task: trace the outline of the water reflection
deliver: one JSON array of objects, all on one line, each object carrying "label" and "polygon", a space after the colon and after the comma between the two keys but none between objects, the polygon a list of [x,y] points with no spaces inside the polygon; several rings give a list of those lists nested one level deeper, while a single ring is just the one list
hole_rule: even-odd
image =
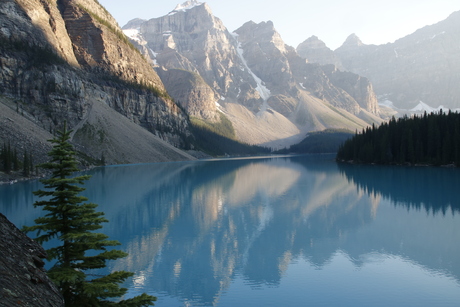
[{"label": "water reflection", "polygon": [[352,165],[344,163],[339,163],[339,169],[346,177],[360,188],[371,194],[378,194],[384,197],[392,200],[395,204],[399,204],[418,209],[424,208],[428,212],[442,212],[444,215],[449,209],[453,212],[460,212],[460,203],[458,195],[451,193],[460,187],[460,171],[456,168],[413,167],[390,167],[374,165]]},{"label": "water reflection", "polygon": [[[363,268],[366,264],[392,258],[405,259],[412,265],[454,278],[457,284],[460,279],[459,256],[460,223],[457,216],[448,211],[449,206],[455,209],[452,183],[459,187],[459,175],[451,170],[430,169],[428,173],[412,172],[404,168],[368,168],[350,165],[336,165],[331,156],[301,157],[157,164],[102,168],[92,172],[93,177],[87,185],[86,196],[99,205],[110,221],[103,229],[108,235],[121,241],[129,256],[115,263],[110,269],[122,269],[137,272],[130,287],[135,290],[176,297],[192,305],[217,305],[222,293],[230,288],[235,279],[242,278],[251,289],[266,287],[281,287],[289,269],[295,262],[304,261],[320,271],[329,267],[339,259],[347,259],[357,268]],[[11,207],[16,207],[24,213],[24,199],[10,195],[5,199],[13,204],[7,211],[13,216],[20,216]],[[418,210],[406,210],[413,206],[424,207],[431,212],[443,212],[446,214],[428,215]],[[336,274],[333,278],[347,283],[347,275]],[[389,200],[405,206],[390,206]],[[314,291],[327,293],[330,289],[318,289]],[[359,280],[364,287],[367,281]],[[377,298],[378,293],[370,293]]]}]

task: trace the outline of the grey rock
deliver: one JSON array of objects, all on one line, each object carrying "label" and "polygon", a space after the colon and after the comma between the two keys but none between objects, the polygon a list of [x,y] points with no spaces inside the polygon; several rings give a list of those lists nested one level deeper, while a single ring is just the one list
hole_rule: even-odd
[{"label": "grey rock", "polygon": [[446,19],[436,24],[424,27],[411,34],[392,43],[381,45],[365,45],[355,36],[350,36],[342,46],[335,51],[345,68],[360,75],[367,77],[372,83],[377,94],[383,98],[392,101],[398,108],[411,109],[422,101],[434,108],[442,105],[447,108],[460,109],[460,89],[457,85],[460,81],[460,62],[458,58],[460,51],[460,11],[452,14]]},{"label": "grey rock", "polygon": [[[0,94],[5,98],[1,101],[20,114],[32,124],[43,130],[53,133],[62,126],[65,120],[72,129],[82,129],[90,118],[94,118],[94,110],[108,112],[98,116],[115,120],[111,125],[116,125],[126,120],[134,125],[123,125],[129,130],[130,139],[142,143],[145,138],[168,142],[176,146],[184,146],[184,140],[189,134],[187,116],[169,97],[163,84],[158,75],[136,48],[130,44],[113,18],[97,1],[89,0],[70,1],[6,0],[0,3],[0,66]],[[111,135],[111,142],[106,145],[103,141],[94,151],[89,151],[91,138],[82,137],[74,139],[74,145],[91,158],[99,161],[104,148],[122,151],[109,154],[114,159],[108,159],[108,163],[125,162],[145,162],[161,160],[167,160],[166,151],[155,158],[149,148],[146,152],[135,155],[139,160],[128,157],[133,154],[125,147],[121,146],[110,147],[115,143],[120,145],[124,135],[116,142],[116,134],[105,131]],[[3,135],[3,141],[15,141],[15,134]],[[150,137],[139,133],[138,128],[150,130]],[[188,159],[191,157],[185,153],[178,159]],[[99,129],[110,129],[110,124]],[[147,149],[139,144],[138,149]],[[178,160],[177,155],[170,160]],[[133,137],[137,132],[140,137]],[[103,108],[101,104],[110,108]]]},{"label": "grey rock", "polygon": [[336,54],[331,49],[327,47],[325,43],[316,36],[312,36],[297,46],[296,50],[299,56],[305,59],[310,63],[318,63],[324,65],[332,64],[342,71],[345,70],[340,60]]},{"label": "grey rock", "polygon": [[7,219],[4,215],[0,213],[0,301],[0,306],[4,307],[19,306],[42,307],[53,307],[64,306],[64,301],[56,286],[48,277],[44,268],[44,263],[43,259],[46,258],[46,252],[40,245],[28,237]]}]

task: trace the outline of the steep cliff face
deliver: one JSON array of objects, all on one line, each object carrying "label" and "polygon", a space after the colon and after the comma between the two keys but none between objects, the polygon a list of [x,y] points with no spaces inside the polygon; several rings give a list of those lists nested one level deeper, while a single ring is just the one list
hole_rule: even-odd
[{"label": "steep cliff face", "polygon": [[61,0],[58,5],[62,11],[68,34],[73,44],[75,54],[80,65],[87,68],[93,68],[97,71],[103,70],[116,76],[123,80],[139,83],[157,88],[160,91],[164,91],[164,86],[155,71],[149,66],[144,58],[135,47],[129,43],[114,19],[107,11],[93,0]]},{"label": "steep cliff face", "polygon": [[354,35],[350,36],[344,44],[335,51],[346,69],[367,77],[371,80],[378,95],[385,99],[392,101],[398,108],[411,109],[422,102],[434,108],[442,105],[449,108],[460,108],[460,89],[457,85],[460,81],[460,63],[457,58],[460,51],[460,12],[455,12],[445,20],[433,25],[424,27],[411,34],[392,43],[377,46],[364,44]]},{"label": "steep cliff face", "polygon": [[[113,18],[95,0],[57,1],[23,0],[5,0],[0,3],[0,61],[1,69],[0,73],[1,95],[9,99],[11,108],[45,130],[52,131],[58,130],[66,119],[71,128],[83,127],[96,104],[103,104],[112,108],[137,126],[141,126],[152,132],[151,138],[158,140],[158,137],[178,146],[183,145],[183,141],[188,133],[188,122],[184,113],[169,97],[161,80],[153,69],[123,35]],[[81,143],[75,143],[82,151],[95,159],[99,159],[104,152],[100,150],[93,152],[87,150],[89,138],[80,138]],[[110,131],[110,124],[103,133],[118,137]],[[145,161],[133,161],[128,157],[116,161],[147,162]],[[15,140],[13,135],[5,138]],[[113,163],[117,162],[113,159],[106,162]]]},{"label": "steep cliff face", "polygon": [[377,97],[373,89],[371,82],[366,78],[354,73],[346,71],[341,71],[334,65],[323,65],[322,68],[325,73],[331,82],[337,87],[343,89],[358,103],[360,108],[368,111],[373,114],[379,114],[379,110],[378,101]]},{"label": "steep cliff face", "polygon": [[219,96],[203,79],[199,74],[184,70],[178,69],[163,69],[165,68],[157,70],[169,93],[175,100],[179,104],[183,106],[188,114],[192,116],[215,122],[218,118],[216,110],[216,101],[218,100]]},{"label": "steep cliff face", "polygon": [[0,213],[0,264],[2,269],[0,271],[0,306],[20,306],[51,307],[59,307],[64,306],[64,301],[59,291],[54,284],[48,277],[45,272],[43,259],[46,258],[46,252],[40,245],[28,237],[7,219],[4,215]]},{"label": "steep cliff face", "polygon": [[[206,115],[209,119],[220,104],[220,109],[232,121],[239,139],[246,142],[271,146],[284,146],[297,140],[305,131],[318,130],[328,127],[346,127],[353,129],[366,126],[366,122],[359,118],[361,112],[368,112],[373,120],[378,121],[378,107],[369,107],[361,95],[347,93],[347,89],[338,88],[340,82],[333,83],[321,68],[307,64],[305,60],[301,59],[293,48],[286,45],[271,21],[259,23],[249,22],[231,34],[227,30],[220,20],[214,16],[207,4],[189,0],[165,16],[146,21],[135,19],[123,27],[124,31],[144,53],[149,53],[152,63],[161,68],[157,69],[172,96],[188,110],[190,105],[196,106],[195,114],[199,115],[204,113],[198,109],[206,106]],[[208,86],[200,85],[201,89],[209,86],[214,92],[215,106],[211,103],[212,95],[194,95],[188,98],[196,101],[187,105],[185,94],[202,92],[200,90],[180,89],[182,85],[175,84],[176,90],[167,84],[172,84],[171,71],[177,74],[177,69],[185,70],[200,76]],[[207,103],[196,103],[202,99]],[[191,83],[183,84],[186,89]],[[331,112],[331,107],[339,110]],[[182,79],[186,73],[181,72]],[[353,77],[355,83],[359,78]]]}]

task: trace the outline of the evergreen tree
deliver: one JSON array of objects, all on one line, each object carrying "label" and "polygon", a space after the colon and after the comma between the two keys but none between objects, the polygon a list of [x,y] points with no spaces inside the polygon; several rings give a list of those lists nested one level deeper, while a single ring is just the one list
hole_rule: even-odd
[{"label": "evergreen tree", "polygon": [[351,160],[366,163],[403,164],[401,163],[444,165],[449,164],[453,164],[460,168],[460,114],[450,111],[446,113],[441,110],[438,114],[434,113],[429,114],[425,113],[419,117],[415,115],[411,118],[404,116],[396,121],[394,117],[387,123],[383,123],[382,126],[363,129],[362,134],[357,134],[352,138],[341,145],[337,155],[337,160]]},{"label": "evergreen tree", "polygon": [[29,156],[27,152],[27,151],[24,152],[23,161],[23,172],[24,176],[29,177],[30,175],[30,171],[31,171],[30,167]]},{"label": "evergreen tree", "polygon": [[11,151],[11,147],[10,142],[8,145],[4,144],[2,152],[3,165],[3,169],[6,173],[10,173],[12,171],[13,167],[13,156]]},{"label": "evergreen tree", "polygon": [[[71,177],[72,173],[78,171],[77,164],[72,146],[69,142],[71,131],[67,131],[66,124],[63,130],[58,132],[56,137],[49,141],[55,144],[49,154],[51,161],[42,165],[46,169],[52,171],[52,177],[41,180],[47,190],[39,190],[33,193],[46,199],[35,202],[34,207],[41,207],[48,212],[45,216],[36,219],[34,226],[24,227],[25,232],[38,231],[37,242],[42,243],[56,237],[60,241],[61,245],[48,249],[48,260],[56,260],[55,264],[48,272],[49,277],[55,282],[63,295],[66,306],[147,306],[152,305],[156,298],[145,294],[129,299],[116,302],[112,300],[126,294],[127,288],[121,288],[119,284],[134,274],[124,271],[118,271],[92,280],[85,271],[95,269],[105,268],[107,260],[114,260],[128,255],[120,250],[107,250],[107,247],[121,245],[117,240],[108,240],[108,236],[93,231],[102,228],[101,223],[109,222],[103,217],[104,213],[95,211],[97,205],[92,203],[82,203],[89,199],[78,194],[86,189],[80,186],[91,176],[83,176]],[[87,252],[91,250],[91,256]]]},{"label": "evergreen tree", "polygon": [[17,152],[16,148],[15,148],[12,154],[12,160],[13,170],[15,171],[19,171],[20,167],[19,166],[19,161]]},{"label": "evergreen tree", "polygon": [[32,153],[30,151],[28,160],[29,162],[29,166],[30,174],[32,174],[34,170],[34,165]]},{"label": "evergreen tree", "polygon": [[2,163],[1,164],[1,168],[2,170],[6,170],[6,162],[5,164],[6,158],[6,144],[4,143],[2,147],[2,150],[0,154],[0,158]]}]

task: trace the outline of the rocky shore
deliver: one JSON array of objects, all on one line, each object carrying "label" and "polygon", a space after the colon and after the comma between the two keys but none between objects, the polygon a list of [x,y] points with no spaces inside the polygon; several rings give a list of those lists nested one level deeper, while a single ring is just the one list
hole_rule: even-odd
[{"label": "rocky shore", "polygon": [[0,307],[22,306],[39,307],[45,306],[50,307],[64,306],[64,301],[56,287],[46,274],[44,267],[44,262],[42,259],[46,258],[46,252],[40,245],[28,237],[7,219],[4,215],[0,213]]}]

